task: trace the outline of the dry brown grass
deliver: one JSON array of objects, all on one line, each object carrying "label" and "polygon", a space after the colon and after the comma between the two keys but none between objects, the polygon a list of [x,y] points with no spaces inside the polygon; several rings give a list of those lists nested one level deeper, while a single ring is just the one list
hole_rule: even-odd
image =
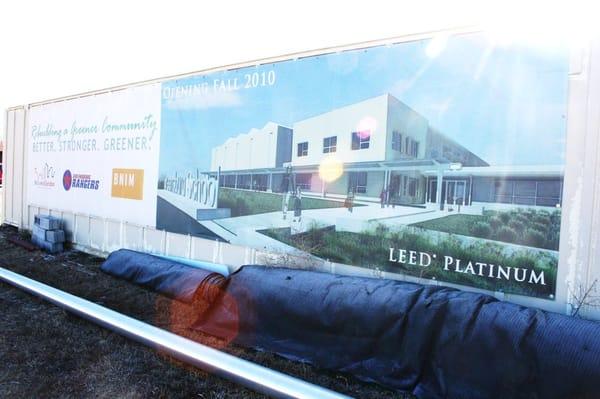
[{"label": "dry brown grass", "polygon": [[[56,398],[254,398],[263,396],[232,383],[189,366],[79,318],[0,282],[0,398]],[[350,376],[324,371],[302,363],[289,361],[277,356],[233,346],[222,340],[200,334],[188,328],[196,318],[194,307],[170,299],[102,273],[99,269],[102,260],[73,250],[53,257],[38,251],[29,252],[6,241],[6,236],[15,232],[5,227],[0,229],[0,260],[11,270],[133,317],[251,361],[355,397],[370,398],[407,397],[372,384],[365,384]]]}]

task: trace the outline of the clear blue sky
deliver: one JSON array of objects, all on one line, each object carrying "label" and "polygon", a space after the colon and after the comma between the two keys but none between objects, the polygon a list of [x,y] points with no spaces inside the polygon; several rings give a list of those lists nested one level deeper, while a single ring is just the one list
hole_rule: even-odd
[{"label": "clear blue sky", "polygon": [[245,89],[223,94],[211,94],[177,100],[162,99],[162,119],[160,173],[197,169],[209,171],[212,148],[223,143],[228,138],[264,126],[269,120],[290,127],[295,121],[385,93],[390,93],[426,117],[431,124],[491,164],[504,165],[564,164],[565,119],[567,95],[568,54],[566,48],[538,49],[516,46],[492,46],[481,33],[450,38],[444,50],[436,58],[429,58],[425,51],[428,41],[420,41],[333,54],[198,76],[163,83],[163,89],[204,82],[212,86],[214,79],[237,79],[242,85],[245,73],[276,71],[276,82],[273,86]]}]

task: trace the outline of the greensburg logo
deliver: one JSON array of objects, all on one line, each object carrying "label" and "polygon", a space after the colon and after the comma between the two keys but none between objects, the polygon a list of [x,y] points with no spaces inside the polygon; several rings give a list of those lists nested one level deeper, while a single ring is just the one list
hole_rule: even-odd
[{"label": "greensburg logo", "polygon": [[43,163],[45,164],[41,167],[35,167],[33,171],[34,177],[33,181],[35,186],[43,187],[46,188],[50,188],[55,187],[55,169],[47,163]]}]

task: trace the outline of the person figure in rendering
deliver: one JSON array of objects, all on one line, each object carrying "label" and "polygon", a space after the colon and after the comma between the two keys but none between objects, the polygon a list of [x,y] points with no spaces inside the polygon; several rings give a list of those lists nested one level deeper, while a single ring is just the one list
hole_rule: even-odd
[{"label": "person figure in rendering", "polygon": [[387,189],[383,188],[380,194],[380,199],[381,207],[382,209],[387,205],[388,197]]},{"label": "person figure in rendering", "polygon": [[292,170],[290,166],[286,167],[286,172],[283,176],[281,184],[280,190],[282,194],[282,217],[285,221],[287,217],[287,213],[291,194],[291,192],[294,188]]},{"label": "person figure in rendering", "polygon": [[344,204],[345,206],[351,214],[353,212],[354,194],[354,188],[351,188],[349,191]]},{"label": "person figure in rendering", "polygon": [[398,191],[398,187],[394,184],[393,184],[389,187],[387,195],[387,203],[388,207],[391,203],[392,208],[395,208],[395,204],[394,197],[392,193],[397,193]]},{"label": "person figure in rendering", "polygon": [[302,206],[301,201],[302,203],[301,194],[301,188],[297,186],[296,196],[295,194],[294,201],[294,222],[296,222],[300,223],[301,221]]}]

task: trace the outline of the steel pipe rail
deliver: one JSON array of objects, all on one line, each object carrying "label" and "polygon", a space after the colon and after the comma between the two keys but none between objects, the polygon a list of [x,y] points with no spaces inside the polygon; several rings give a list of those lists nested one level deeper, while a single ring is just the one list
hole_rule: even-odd
[{"label": "steel pipe rail", "polygon": [[88,320],[150,347],[161,350],[180,360],[245,386],[253,390],[278,398],[304,398],[337,399],[349,397],[327,389],[227,354],[124,315],[117,312],[10,271],[0,267],[0,280],[48,301]]}]

